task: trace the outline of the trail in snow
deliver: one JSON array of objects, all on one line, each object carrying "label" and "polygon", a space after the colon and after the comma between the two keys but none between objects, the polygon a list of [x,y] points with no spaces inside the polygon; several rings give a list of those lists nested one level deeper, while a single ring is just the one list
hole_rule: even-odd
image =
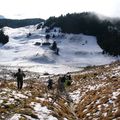
[{"label": "trail in snow", "polygon": [[[35,46],[34,44],[37,42],[41,42],[45,41],[45,34],[44,30],[36,30],[36,26],[28,26],[26,27],[18,28],[14,29],[6,27],[4,29],[6,34],[8,34],[10,38],[9,42],[5,45],[0,47],[0,53],[1,57],[0,62],[1,65],[9,66],[14,66],[12,67],[16,69],[19,67],[23,67],[25,71],[26,70],[30,70],[31,71],[45,73],[43,72],[56,73],[63,73],[80,70],[81,67],[83,67],[91,65],[100,65],[109,63],[116,60],[116,59],[117,58],[106,55],[102,55],[102,50],[98,45],[96,41],[96,37],[92,36],[87,36],[83,34],[77,34],[79,35],[71,34],[65,34],[54,32],[49,33],[51,34],[55,34],[58,36],[55,38],[51,38],[50,41],[51,42],[55,39],[57,43],[60,50],[60,54],[59,56],[54,54],[49,48],[49,46]],[[30,32],[32,36],[27,37],[27,36]]]}]

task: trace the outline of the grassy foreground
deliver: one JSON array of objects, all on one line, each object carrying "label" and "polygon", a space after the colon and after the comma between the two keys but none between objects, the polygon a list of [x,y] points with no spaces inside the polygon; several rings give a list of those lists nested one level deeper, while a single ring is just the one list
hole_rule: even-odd
[{"label": "grassy foreground", "polygon": [[0,120],[120,120],[120,63],[119,61],[108,65],[104,65],[95,67],[86,67],[83,71],[71,73],[72,77],[72,85],[70,86],[66,86],[66,91],[68,95],[69,96],[67,96],[63,94],[58,94],[57,89],[57,82],[58,76],[53,76],[54,82],[54,86],[53,90],[48,90],[47,87],[47,78],[30,79],[30,78],[24,81],[24,85],[22,90],[17,90],[16,85],[16,81],[14,80],[0,80]]}]

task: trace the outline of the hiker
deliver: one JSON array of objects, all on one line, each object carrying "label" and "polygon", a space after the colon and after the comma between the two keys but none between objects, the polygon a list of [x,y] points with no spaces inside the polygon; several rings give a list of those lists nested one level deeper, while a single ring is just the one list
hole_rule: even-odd
[{"label": "hiker", "polygon": [[[67,101],[71,102],[69,101],[73,101],[72,100],[66,90],[65,87],[66,75],[63,76],[58,78],[58,86],[57,90],[58,94],[57,97],[60,96],[58,95],[65,95],[65,96],[67,100]],[[56,99],[54,100],[55,102],[57,98]],[[62,93],[63,94],[61,94],[61,93]]]},{"label": "hiker", "polygon": [[17,87],[18,89],[22,89],[23,83],[23,77],[25,77],[25,73],[24,75],[23,70],[22,72],[20,68],[19,68],[17,73],[13,74],[15,75],[13,76],[17,78]]},{"label": "hiker", "polygon": [[67,86],[70,86],[72,81],[71,75],[69,74],[67,74],[66,77],[66,81],[65,81]]},{"label": "hiker", "polygon": [[50,90],[53,88],[53,80],[49,77],[48,81],[46,82],[48,82],[48,86],[47,86],[49,91]]},{"label": "hiker", "polygon": [[65,85],[64,87],[65,80],[65,76],[61,77],[59,77],[58,82],[58,92],[64,92],[65,90]]}]

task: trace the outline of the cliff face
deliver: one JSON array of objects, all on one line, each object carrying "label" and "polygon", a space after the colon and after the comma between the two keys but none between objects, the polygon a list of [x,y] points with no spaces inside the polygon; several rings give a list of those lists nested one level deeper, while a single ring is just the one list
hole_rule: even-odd
[{"label": "cliff face", "polygon": [[[10,120],[14,119],[19,120],[28,120],[26,119],[35,120],[45,119],[52,120],[94,120],[92,119],[99,120],[119,120],[120,118],[120,66],[119,68],[120,62],[116,62],[109,65],[105,65],[96,67],[88,67],[83,70],[83,71],[71,73],[72,77],[72,82],[71,86],[66,86],[66,94],[64,94],[65,92],[58,94],[57,87],[57,80],[59,76],[55,76],[53,77],[54,83],[53,90],[48,90],[47,87],[47,77],[41,77],[37,74],[25,72],[27,76],[31,76],[32,77],[27,77],[24,83],[23,89],[19,91],[16,88],[16,82],[12,79],[14,78],[9,78],[12,80],[4,80],[4,79],[0,81],[0,118],[1,120],[6,118]],[[3,75],[1,74],[0,74],[1,77]],[[3,72],[1,69],[1,73]]]}]

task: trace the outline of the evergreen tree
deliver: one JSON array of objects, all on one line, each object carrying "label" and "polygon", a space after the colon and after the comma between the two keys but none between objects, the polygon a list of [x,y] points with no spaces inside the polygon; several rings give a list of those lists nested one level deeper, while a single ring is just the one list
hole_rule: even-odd
[{"label": "evergreen tree", "polygon": [[9,37],[8,36],[4,34],[3,30],[0,30],[0,43],[5,44],[9,41]]}]

